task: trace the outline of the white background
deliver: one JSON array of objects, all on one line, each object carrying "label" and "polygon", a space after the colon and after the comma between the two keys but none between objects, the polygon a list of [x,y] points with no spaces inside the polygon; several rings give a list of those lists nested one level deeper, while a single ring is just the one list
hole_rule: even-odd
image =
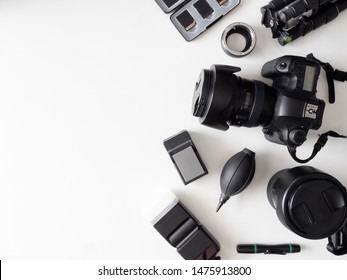
[{"label": "white background", "polygon": [[[312,241],[301,238],[288,230],[278,220],[266,197],[267,182],[274,173],[281,169],[297,166],[287,152],[286,147],[268,142],[264,138],[260,128],[231,128],[225,132],[202,126],[191,114],[191,103],[195,82],[202,68],[209,68],[211,64],[227,64],[242,67],[241,77],[265,81],[260,74],[261,66],[269,60],[288,54],[304,56],[312,51],[318,59],[330,62],[336,69],[347,70],[345,26],[347,22],[347,14],[342,13],[335,21],[284,47],[271,38],[270,31],[260,24],[261,14],[259,9],[269,1],[244,0],[238,7],[200,37],[189,43],[184,40],[154,0],[130,1],[100,0],[0,0],[0,258],[17,259],[181,259],[174,249],[157,233],[143,216],[144,210],[158,198],[160,193],[170,190],[175,192],[183,202],[212,233],[221,244],[221,258],[226,259],[338,259],[325,249],[327,240]],[[208,175],[184,187],[161,141],[183,129],[189,131],[209,171]],[[230,199],[216,215],[215,210],[220,193],[219,176],[225,161],[245,147],[256,152],[257,168],[253,182],[243,193]],[[231,58],[224,53],[220,45],[221,34],[228,25],[239,21],[248,23],[255,29],[258,38],[255,50],[245,58]],[[310,138],[298,152],[303,157],[310,155],[318,134],[331,129],[341,133],[347,133],[346,122],[347,84],[336,82],[337,102],[333,105],[327,105],[321,130],[310,132]],[[347,185],[346,158],[347,141],[339,139],[330,139],[327,145],[310,164],[338,178],[343,184]],[[243,255],[235,253],[237,243],[298,243],[302,245],[302,253],[285,256]],[[317,95],[327,101],[325,73],[321,73]]]}]

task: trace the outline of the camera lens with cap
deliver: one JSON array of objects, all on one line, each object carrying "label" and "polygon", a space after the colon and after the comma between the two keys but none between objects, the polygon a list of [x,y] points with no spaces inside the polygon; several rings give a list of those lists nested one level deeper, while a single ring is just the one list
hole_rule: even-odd
[{"label": "camera lens with cap", "polygon": [[300,236],[309,239],[321,239],[332,236],[342,229],[346,223],[347,219],[347,195],[345,187],[335,178],[315,168],[308,166],[301,166],[290,169],[285,169],[278,172],[270,179],[267,189],[267,194],[269,202],[276,211],[279,220],[288,228]]}]

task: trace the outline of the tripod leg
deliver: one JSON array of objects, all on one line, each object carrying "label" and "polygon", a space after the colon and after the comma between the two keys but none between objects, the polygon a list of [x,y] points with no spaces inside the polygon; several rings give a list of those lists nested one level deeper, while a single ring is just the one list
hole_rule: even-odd
[{"label": "tripod leg", "polygon": [[264,7],[267,7],[275,11],[278,11],[282,9],[286,6],[296,1],[297,0],[272,0],[274,1],[270,1],[268,5]]},{"label": "tripod leg", "polygon": [[288,22],[291,19],[297,17],[310,10],[319,8],[319,6],[323,5],[326,3],[332,1],[330,0],[297,0],[292,3],[288,5],[282,10],[278,13],[280,20],[284,23]]},{"label": "tripod leg", "polygon": [[300,18],[299,23],[294,27],[288,31],[283,31],[279,37],[278,40],[281,45],[284,45],[302,36],[304,36],[310,32],[335,19],[339,14],[341,12],[347,8],[347,0],[341,0],[334,3],[326,5],[322,8],[315,14],[309,17],[304,16]]}]

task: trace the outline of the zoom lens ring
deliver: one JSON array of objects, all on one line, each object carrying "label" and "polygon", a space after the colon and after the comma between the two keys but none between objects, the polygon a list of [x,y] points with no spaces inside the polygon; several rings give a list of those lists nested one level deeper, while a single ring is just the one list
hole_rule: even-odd
[{"label": "zoom lens ring", "polygon": [[265,94],[264,84],[262,82],[258,81],[254,81],[255,89],[254,96],[254,100],[252,110],[251,110],[249,118],[245,124],[246,127],[253,127],[257,126],[264,106]]}]

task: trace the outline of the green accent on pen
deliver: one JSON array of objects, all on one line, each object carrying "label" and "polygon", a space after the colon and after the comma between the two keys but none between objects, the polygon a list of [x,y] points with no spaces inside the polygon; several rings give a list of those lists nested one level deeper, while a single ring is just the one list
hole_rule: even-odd
[{"label": "green accent on pen", "polygon": [[293,249],[292,244],[289,244],[289,253],[293,253]]},{"label": "green accent on pen", "polygon": [[257,246],[258,245],[254,244],[254,252],[256,255],[257,251]]}]

